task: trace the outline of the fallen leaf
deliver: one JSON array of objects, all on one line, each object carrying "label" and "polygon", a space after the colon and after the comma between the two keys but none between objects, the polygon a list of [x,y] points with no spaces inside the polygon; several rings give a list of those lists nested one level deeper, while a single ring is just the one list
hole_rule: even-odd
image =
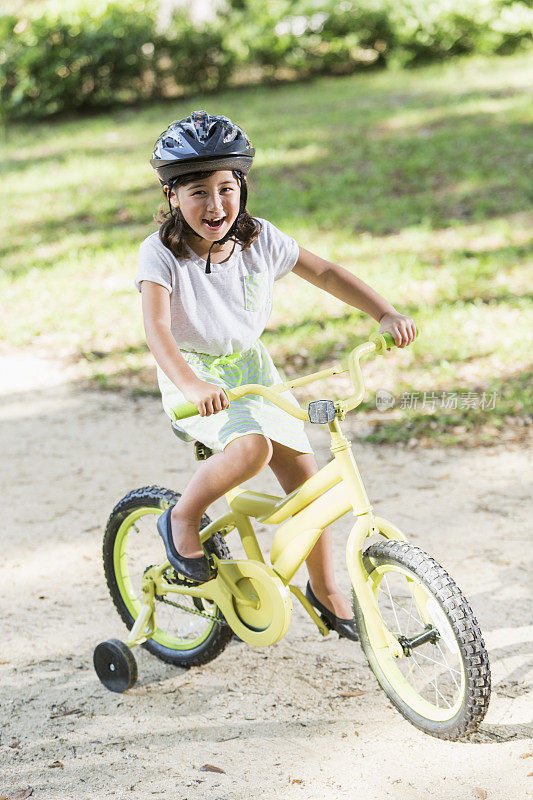
[{"label": "fallen leaf", "polygon": [[522,759],[525,759],[530,757],[533,756],[533,752],[528,752],[530,753],[525,753],[520,755],[521,760]]},{"label": "fallen leaf", "polygon": [[9,745],[10,748],[15,749],[20,747],[20,741],[16,741]]},{"label": "fallen leaf", "polygon": [[487,796],[487,792],[483,789],[481,788],[475,788],[474,790],[474,794],[482,800],[486,800]]},{"label": "fallen leaf", "polygon": [[303,780],[301,779],[290,779],[290,782],[293,784],[302,784],[303,782]]},{"label": "fallen leaf", "polygon": [[64,767],[63,763],[57,760],[52,763],[48,765],[51,768],[59,768],[64,769]]},{"label": "fallen leaf", "polygon": [[354,733],[354,736],[359,737],[359,733],[356,731],[352,732]]},{"label": "fallen leaf", "polygon": [[529,773],[527,777],[533,777],[533,772],[531,773]]},{"label": "fallen leaf", "polygon": [[200,771],[207,771],[226,774],[224,770],[222,768],[212,765],[208,764],[204,764],[200,769]]},{"label": "fallen leaf", "polygon": [[7,800],[24,800],[29,797],[33,794],[33,788],[27,788],[27,789],[19,791],[19,792],[7,798]]}]

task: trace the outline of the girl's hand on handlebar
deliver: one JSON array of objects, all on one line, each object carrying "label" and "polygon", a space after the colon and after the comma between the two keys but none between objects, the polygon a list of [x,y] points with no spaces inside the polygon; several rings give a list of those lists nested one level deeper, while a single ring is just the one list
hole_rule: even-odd
[{"label": "girl's hand on handlebar", "polygon": [[417,330],[413,319],[397,312],[393,313],[386,313],[381,317],[379,333],[381,334],[388,332],[393,336],[396,346],[402,348],[409,345],[417,336]]},{"label": "girl's hand on handlebar", "polygon": [[181,388],[186,399],[197,407],[200,416],[209,416],[227,408],[229,403],[225,391],[218,385],[203,381],[198,379]]}]

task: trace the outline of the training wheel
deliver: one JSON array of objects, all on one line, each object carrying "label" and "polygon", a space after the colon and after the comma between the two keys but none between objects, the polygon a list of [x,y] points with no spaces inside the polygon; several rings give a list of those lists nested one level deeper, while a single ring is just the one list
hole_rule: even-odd
[{"label": "training wheel", "polygon": [[94,651],[93,660],[94,667],[98,677],[105,687],[114,692],[124,692],[135,684],[138,674],[136,661],[129,647],[118,639],[110,639],[97,645]]}]

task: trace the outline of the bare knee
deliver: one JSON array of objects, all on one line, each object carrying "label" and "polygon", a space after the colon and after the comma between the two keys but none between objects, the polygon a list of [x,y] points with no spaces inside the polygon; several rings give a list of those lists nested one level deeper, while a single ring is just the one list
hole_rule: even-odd
[{"label": "bare knee", "polygon": [[228,444],[224,451],[226,453],[231,453],[233,457],[238,458],[246,466],[246,470],[252,475],[256,474],[262,470],[269,462],[272,456],[273,450],[272,444],[269,438],[260,434],[247,434],[234,440]]}]

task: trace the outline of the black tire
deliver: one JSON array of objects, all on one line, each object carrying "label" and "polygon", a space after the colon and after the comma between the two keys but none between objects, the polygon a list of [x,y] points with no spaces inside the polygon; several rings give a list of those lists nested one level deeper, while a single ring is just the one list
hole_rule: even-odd
[{"label": "black tire", "polygon": [[[395,636],[404,635],[408,653],[403,658],[395,659],[383,651],[375,651],[370,642],[361,608],[354,593],[352,602],[362,648],[379,683],[391,701],[407,720],[426,733],[441,739],[456,740],[466,737],[477,729],[486,714],[490,700],[491,682],[489,660],[478,624],[469,605],[454,581],[438,563],[418,547],[398,541],[383,541],[372,545],[365,551],[363,561],[385,622]],[[429,635],[436,630],[433,639],[409,651],[408,641],[427,631]],[[419,593],[416,601],[411,586]],[[424,620],[419,608],[423,608]]]},{"label": "black tire", "polygon": [[[140,588],[144,571],[149,567],[167,560],[164,546],[156,528],[157,517],[168,507],[178,501],[180,494],[158,486],[147,486],[130,492],[117,503],[107,522],[103,544],[103,562],[106,581],[113,601],[121,618],[131,631],[141,602],[142,595]],[[223,651],[234,635],[217,606],[185,595],[172,594],[168,597],[156,597],[156,631],[142,646],[165,662],[182,667],[197,666],[211,661]],[[221,558],[231,558],[223,537],[216,532],[205,544],[205,549]],[[186,605],[191,611],[178,611],[180,618],[171,602]],[[214,618],[212,622],[194,614],[195,610],[206,612]],[[200,530],[210,523],[209,516],[203,515]],[[199,629],[200,633],[191,639],[189,635]]]},{"label": "black tire", "polygon": [[98,677],[104,686],[111,691],[121,693],[129,689],[135,684],[138,675],[136,662],[133,654],[126,644],[117,639],[110,639],[96,646],[93,656],[93,664]]}]

